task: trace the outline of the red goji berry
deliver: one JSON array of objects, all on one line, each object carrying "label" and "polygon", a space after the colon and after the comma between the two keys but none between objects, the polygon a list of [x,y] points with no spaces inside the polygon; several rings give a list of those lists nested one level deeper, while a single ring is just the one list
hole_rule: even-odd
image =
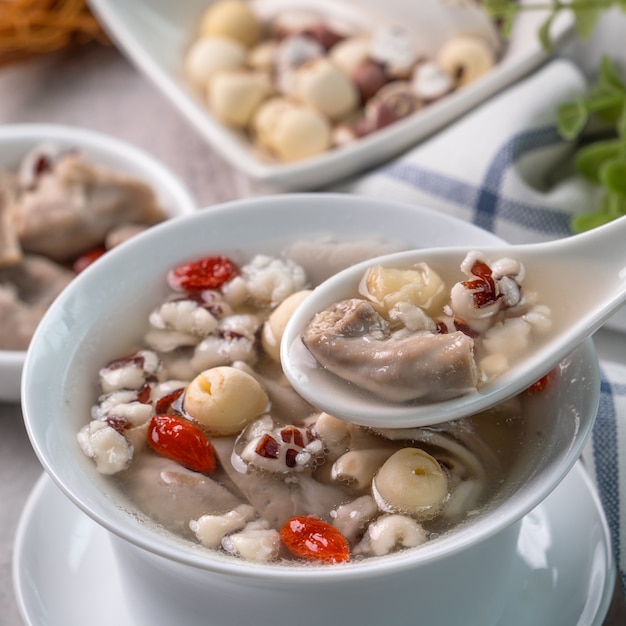
[{"label": "red goji berry", "polygon": [[541,392],[548,386],[550,379],[550,372],[534,382],[534,383],[524,390],[524,393],[530,395]]},{"label": "red goji berry", "polygon": [[281,539],[290,552],[297,557],[322,561],[328,563],[338,563],[350,561],[350,548],[347,540],[339,530],[326,522],[310,516],[296,516],[289,519],[280,530]]},{"label": "red goji berry", "polygon": [[108,251],[103,247],[99,247],[91,250],[83,254],[77,258],[74,262],[72,267],[74,272],[78,274],[85,269],[95,261],[105,254]]},{"label": "red goji berry", "polygon": [[177,462],[191,470],[203,473],[209,473],[216,468],[216,456],[212,445],[206,434],[195,424],[180,416],[165,414],[152,417],[148,430],[148,443],[153,450],[165,457]]},{"label": "red goji berry", "polygon": [[165,414],[171,412],[173,403],[182,395],[185,390],[184,386],[183,388],[176,389],[176,390],[162,397],[156,402],[155,406],[155,410],[157,414]]},{"label": "red goji berry", "polygon": [[208,256],[180,266],[170,271],[168,275],[168,283],[174,290],[191,292],[212,289],[217,289],[239,275],[240,271],[237,265],[230,259],[224,256]]}]

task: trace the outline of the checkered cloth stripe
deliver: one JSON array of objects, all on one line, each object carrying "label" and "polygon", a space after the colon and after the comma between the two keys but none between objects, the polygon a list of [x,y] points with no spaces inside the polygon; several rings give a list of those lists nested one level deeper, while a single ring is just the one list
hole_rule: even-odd
[{"label": "checkered cloth stripe", "polygon": [[396,162],[382,169],[379,174],[419,189],[457,205],[468,212],[467,220],[489,231],[496,231],[495,224],[499,221],[505,221],[521,226],[526,230],[541,232],[555,239],[571,235],[570,222],[571,214],[559,208],[527,202],[513,197],[508,197],[501,188],[507,172],[525,154],[564,143],[554,125],[542,128],[522,131],[509,139],[497,150],[490,163],[481,184],[471,184],[450,175],[420,167],[408,162]]},{"label": "checkered cloth stripe", "polygon": [[624,456],[626,448],[626,368],[616,363],[601,363],[602,378],[599,408],[591,439],[583,455],[583,459],[596,485],[609,528],[616,561],[623,588],[626,589],[626,516],[626,469]]}]

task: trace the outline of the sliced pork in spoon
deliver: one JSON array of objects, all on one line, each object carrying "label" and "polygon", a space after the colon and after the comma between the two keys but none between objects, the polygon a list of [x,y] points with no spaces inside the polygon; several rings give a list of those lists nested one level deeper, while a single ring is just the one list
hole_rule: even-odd
[{"label": "sliced pork in spoon", "polygon": [[444,334],[427,331],[408,333],[404,331],[393,331],[389,323],[365,300],[355,298],[342,301],[317,314],[303,332],[302,340],[320,365],[339,377],[390,401],[401,402],[419,399],[439,400],[461,395],[478,386],[478,372],[473,353],[473,340],[460,330]]}]

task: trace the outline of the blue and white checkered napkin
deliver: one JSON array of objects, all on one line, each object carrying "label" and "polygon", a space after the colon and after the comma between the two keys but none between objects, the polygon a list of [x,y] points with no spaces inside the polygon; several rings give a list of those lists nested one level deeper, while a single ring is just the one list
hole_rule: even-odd
[{"label": "blue and white checkered napkin", "polygon": [[[557,105],[587,91],[586,81],[577,66],[565,60],[554,60],[529,77],[487,102],[444,130],[399,158],[343,187],[342,191],[394,199],[432,207],[480,226],[515,244],[550,240],[571,235],[570,220],[575,213],[587,211],[595,203],[594,189],[564,167],[573,148],[558,135],[555,126],[555,113]],[[619,495],[626,484],[626,365],[603,361],[601,403],[592,438],[584,455],[591,474],[595,479],[611,531],[622,582],[626,590],[626,500]]]}]

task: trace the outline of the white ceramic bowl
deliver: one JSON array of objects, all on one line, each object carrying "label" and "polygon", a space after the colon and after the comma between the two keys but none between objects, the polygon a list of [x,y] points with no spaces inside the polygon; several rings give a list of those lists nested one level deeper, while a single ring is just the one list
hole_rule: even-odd
[{"label": "white ceramic bowl", "polygon": [[334,623],[353,625],[383,623],[390,626],[415,621],[448,625],[488,626],[495,624],[506,600],[520,520],[552,491],[575,463],[590,432],[595,417],[599,395],[599,373],[592,341],[587,341],[562,365],[551,395],[538,394],[529,433],[532,443],[520,441],[519,453],[507,460],[507,479],[488,508],[457,529],[416,549],[345,565],[301,567],[253,564],[205,550],[140,519],[133,507],[80,451],[75,433],[88,421],[99,368],[140,337],[148,313],[165,295],[164,275],[181,262],[209,254],[276,253],[292,240],[331,234],[348,238],[381,237],[413,246],[473,244],[478,247],[499,241],[494,236],[471,225],[418,207],[347,195],[297,194],[233,202],[159,225],[119,247],[77,277],[53,305],[38,328],[29,351],[23,376],[22,403],[27,429],[36,452],[49,475],[78,507],[110,532],[122,579],[133,605],[132,623],[218,624],[223,625],[294,623],[304,626]]},{"label": "white ceramic bowl", "polygon": [[[147,183],[153,188],[163,207],[172,216],[193,212],[197,207],[196,201],[178,179],[161,163],[142,150],[121,140],[90,130],[77,127],[45,124],[17,124],[0,126],[0,168],[15,172],[23,156],[40,143],[48,142],[56,144],[61,148],[78,148],[92,162],[112,169],[121,173],[133,175]],[[20,379],[26,352],[21,351],[0,350],[0,401],[18,401],[20,396]]]},{"label": "white ceramic bowl", "polygon": [[[294,163],[272,162],[260,155],[242,135],[225,127],[210,114],[201,98],[189,85],[182,72],[183,57],[195,35],[200,15],[215,0],[192,0],[176,3],[165,0],[89,0],[89,4],[114,40],[125,53],[197,129],[232,165],[254,179],[287,190],[316,189],[373,166],[399,154],[531,71],[546,59],[546,52],[538,39],[538,30],[547,15],[542,11],[522,12],[517,20],[505,54],[497,66],[477,81],[401,121],[341,149],[332,150],[317,157]],[[298,7],[314,6],[330,15],[342,18],[370,10],[374,11],[377,22],[384,20],[420,28],[424,38],[463,31],[481,22],[480,33],[485,31],[484,20],[477,19],[477,8],[469,3],[440,2],[436,0],[388,0],[382,5],[374,0],[271,0],[272,5]],[[559,40],[571,27],[571,16],[565,12],[552,23],[551,33],[555,41]]]}]

